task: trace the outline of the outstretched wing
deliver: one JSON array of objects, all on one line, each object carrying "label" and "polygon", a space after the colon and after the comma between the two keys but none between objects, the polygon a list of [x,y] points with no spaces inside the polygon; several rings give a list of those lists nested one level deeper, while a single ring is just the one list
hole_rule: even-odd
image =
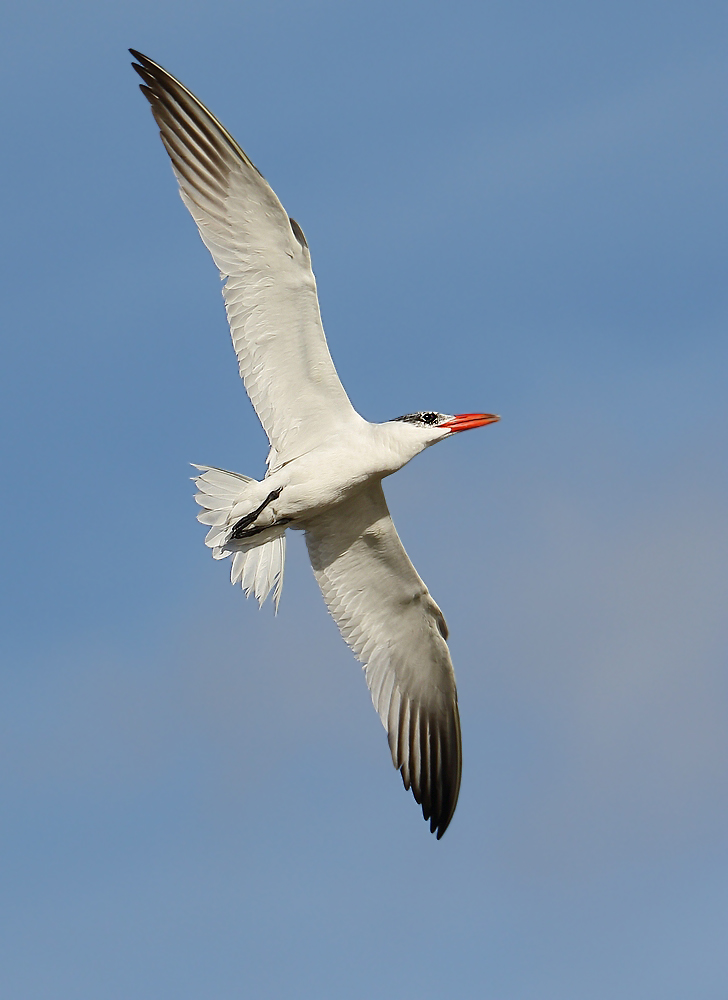
[{"label": "outstretched wing", "polygon": [[410,788],[439,839],[446,830],[457,804],[461,775],[461,737],[455,678],[446,638],[448,633],[443,615],[410,561],[394,528],[380,483],[369,484],[353,498],[331,509],[307,524],[306,539],[313,570],[328,607],[348,645],[364,665],[372,700],[387,731],[394,766],[401,771],[405,788]]},{"label": "outstretched wing", "polygon": [[144,82],[140,88],[148,99],[180,187],[180,194],[225,281],[223,292],[234,346],[245,387],[280,463],[297,456],[322,442],[333,422],[359,421],[335,370],[324,335],[308,247],[300,227],[286,213],[272,189],[233,138],[192,93],[156,63],[135,50],[130,50],[140,64],[132,64]]}]

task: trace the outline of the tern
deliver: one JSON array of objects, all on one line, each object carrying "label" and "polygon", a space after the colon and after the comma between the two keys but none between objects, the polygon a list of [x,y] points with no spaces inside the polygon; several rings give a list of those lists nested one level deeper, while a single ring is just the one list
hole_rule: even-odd
[{"label": "tern", "polygon": [[266,180],[226,129],[189,90],[149,57],[129,49],[176,176],[182,198],[224,281],[223,295],[241,378],[271,445],[263,481],[214,467],[196,466],[198,520],[210,527],[205,541],[215,559],[231,558],[231,582],[262,603],[271,592],[277,610],[283,578],[287,529],[303,530],[315,578],[343,638],[363,665],[372,700],[386,730],[393,762],[439,840],[451,821],[460,791],[462,751],[456,680],[447,644],[448,630],[442,613],[409,559],[394,527],[381,483],[426,448],[457,433],[497,422],[498,415],[483,413],[452,415],[429,411],[407,414],[383,423],[368,423],[353,407],[335,369],[324,334],[308,245],[300,225],[290,218]]}]

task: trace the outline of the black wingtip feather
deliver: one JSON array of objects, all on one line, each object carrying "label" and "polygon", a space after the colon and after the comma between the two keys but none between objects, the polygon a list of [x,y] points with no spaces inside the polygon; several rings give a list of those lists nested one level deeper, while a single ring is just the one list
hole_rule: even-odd
[{"label": "black wingtip feather", "polygon": [[456,700],[448,715],[436,724],[433,718],[428,719],[420,707],[410,702],[406,709],[400,711],[396,726],[390,728],[388,737],[394,765],[400,773],[405,790],[411,791],[417,803],[421,806],[423,817],[439,841],[451,822],[458,802],[461,780],[461,735],[458,706]]},{"label": "black wingtip feather", "polygon": [[[142,65],[157,66],[150,58],[146,56],[142,53],[132,48],[127,49],[133,57]],[[136,69],[137,67],[133,62],[132,65]]]},{"label": "black wingtip feather", "polygon": [[[231,154],[241,159],[262,178],[262,174],[232,136],[191,91],[161,66],[137,50],[130,48],[129,51],[138,62],[131,64],[133,68],[150,87],[151,93],[144,93],[154,108],[154,103],[176,106],[178,112],[190,119],[213,150],[218,154],[224,156]],[[183,116],[181,121],[184,126]]]},{"label": "black wingtip feather", "polygon": [[429,774],[431,803],[430,830],[436,834],[436,840],[441,839],[450,824],[458,802],[461,780],[461,736],[458,707],[456,702],[452,713],[444,730],[432,735],[429,758],[431,765]]}]

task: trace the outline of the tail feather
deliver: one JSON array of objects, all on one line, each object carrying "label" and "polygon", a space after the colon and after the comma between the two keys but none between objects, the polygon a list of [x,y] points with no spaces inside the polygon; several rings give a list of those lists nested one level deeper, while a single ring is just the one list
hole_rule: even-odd
[{"label": "tail feather", "polygon": [[231,583],[240,583],[247,596],[254,594],[261,606],[272,590],[275,609],[277,613],[283,581],[286,543],[285,526],[274,526],[248,538],[234,540],[230,536],[234,525],[254,507],[253,498],[258,482],[248,477],[212,467],[194,465],[202,474],[193,478],[199,492],[195,496],[195,500],[204,509],[196,516],[200,522],[210,526],[204,543],[212,549],[212,557],[218,560],[232,556]]}]

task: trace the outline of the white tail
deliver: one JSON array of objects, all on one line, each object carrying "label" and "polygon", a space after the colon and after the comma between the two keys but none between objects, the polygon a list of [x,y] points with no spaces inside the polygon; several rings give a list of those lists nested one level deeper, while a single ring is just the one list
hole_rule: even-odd
[{"label": "white tail", "polygon": [[205,542],[212,550],[213,559],[222,559],[232,556],[231,584],[240,583],[247,596],[254,594],[261,606],[272,589],[274,606],[277,613],[283,581],[286,543],[285,526],[272,527],[248,538],[231,539],[230,534],[235,524],[255,508],[259,485],[258,481],[242,475],[213,467],[194,465],[202,474],[193,478],[199,491],[195,496],[196,502],[204,509],[196,516],[200,522],[210,526]]}]

